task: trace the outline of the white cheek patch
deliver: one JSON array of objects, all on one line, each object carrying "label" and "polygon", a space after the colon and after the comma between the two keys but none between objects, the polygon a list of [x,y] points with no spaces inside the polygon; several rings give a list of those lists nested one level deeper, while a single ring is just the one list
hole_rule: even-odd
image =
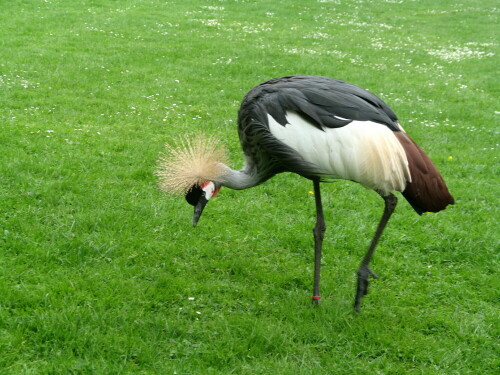
[{"label": "white cheek patch", "polygon": [[204,183],[201,187],[202,189],[205,193],[205,197],[207,201],[211,198],[216,195],[215,188],[215,184],[212,182],[211,181]]}]

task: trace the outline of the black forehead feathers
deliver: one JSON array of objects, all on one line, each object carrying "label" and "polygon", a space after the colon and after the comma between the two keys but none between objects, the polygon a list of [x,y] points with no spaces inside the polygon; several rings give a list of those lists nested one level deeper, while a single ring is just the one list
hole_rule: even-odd
[{"label": "black forehead feathers", "polygon": [[191,205],[195,206],[198,203],[199,199],[204,192],[199,185],[193,185],[188,192],[187,192],[185,197],[187,202]]}]

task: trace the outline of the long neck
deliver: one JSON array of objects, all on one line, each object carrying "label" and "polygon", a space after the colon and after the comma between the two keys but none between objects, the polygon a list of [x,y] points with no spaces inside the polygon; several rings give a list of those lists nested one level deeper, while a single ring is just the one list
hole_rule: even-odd
[{"label": "long neck", "polygon": [[236,190],[240,190],[252,187],[257,185],[267,179],[262,176],[258,171],[255,165],[247,160],[245,166],[240,170],[234,170],[227,166],[223,165],[225,172],[218,182],[219,182],[224,186]]}]

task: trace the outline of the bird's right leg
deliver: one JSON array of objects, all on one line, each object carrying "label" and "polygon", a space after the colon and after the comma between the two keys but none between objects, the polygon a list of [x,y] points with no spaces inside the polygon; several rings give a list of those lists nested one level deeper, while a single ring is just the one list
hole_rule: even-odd
[{"label": "bird's right leg", "polygon": [[356,294],[354,306],[356,312],[360,312],[361,300],[368,292],[369,278],[370,276],[376,279],[379,277],[368,267],[377,244],[383,231],[397,204],[397,198],[392,194],[387,194],[389,195],[382,196],[385,203],[384,212],[368,250],[363,259],[357,273],[358,276]]},{"label": "bird's right leg", "polygon": [[316,224],[313,230],[314,237],[315,241],[315,250],[314,273],[314,281],[312,302],[314,305],[318,305],[320,301],[320,273],[322,250],[322,244],[326,227],[323,211],[321,197],[320,188],[320,184],[319,180],[314,180],[314,191],[316,207]]}]

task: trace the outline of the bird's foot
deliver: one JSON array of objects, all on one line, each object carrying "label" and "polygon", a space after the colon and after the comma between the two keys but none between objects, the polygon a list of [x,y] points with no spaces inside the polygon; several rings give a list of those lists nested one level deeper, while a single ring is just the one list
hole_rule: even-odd
[{"label": "bird's foot", "polygon": [[370,276],[378,280],[378,276],[367,266],[361,266],[357,273],[358,276],[357,281],[357,290],[354,305],[355,311],[358,313],[361,307],[361,299],[368,293],[369,279]]}]

